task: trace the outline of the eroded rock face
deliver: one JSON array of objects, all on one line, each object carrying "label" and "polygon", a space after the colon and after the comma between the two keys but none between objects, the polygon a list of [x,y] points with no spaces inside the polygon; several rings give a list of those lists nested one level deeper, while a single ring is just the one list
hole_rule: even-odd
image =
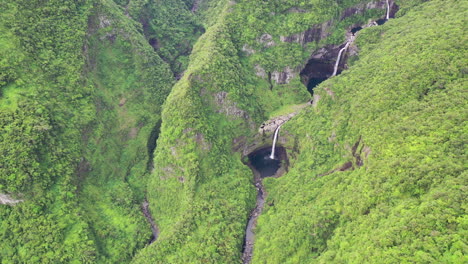
[{"label": "eroded rock face", "polygon": [[273,39],[273,37],[269,34],[265,34],[267,33],[263,34],[262,34],[258,40],[258,42],[262,44],[266,47],[271,47],[275,45],[277,45],[276,44]]},{"label": "eroded rock face", "polygon": [[297,114],[297,112],[294,112],[287,115],[284,115],[276,117],[265,122],[260,126],[259,131],[260,134],[274,133],[276,129],[278,126],[283,124],[289,120]]},{"label": "eroded rock face", "polygon": [[[322,81],[328,79],[333,73],[335,63],[341,46],[332,45],[328,45],[315,51],[311,56],[309,60],[300,73],[301,79],[305,86],[307,86],[309,90],[314,87],[309,87],[311,82],[318,84]],[[342,65],[338,68],[340,72],[343,67]]]},{"label": "eroded rock face", "polygon": [[11,195],[5,194],[0,193],[0,204],[9,205],[16,205],[18,203],[23,202],[23,200],[11,198],[13,197],[9,196]]},{"label": "eroded rock face", "polygon": [[325,38],[329,35],[328,29],[331,27],[332,23],[331,21],[328,21],[321,24],[315,25],[303,32],[298,33],[290,35],[291,36],[280,36],[280,41],[285,42],[294,43],[298,43],[304,46],[308,43],[313,42],[317,42]]},{"label": "eroded rock face", "polygon": [[228,116],[231,116],[239,118],[249,119],[249,117],[247,113],[243,110],[237,107],[237,103],[233,102],[227,98],[228,94],[227,92],[223,91],[214,94],[214,99],[216,104],[219,108],[217,112],[222,113]]},{"label": "eroded rock face", "polygon": [[256,51],[247,44],[246,44],[242,47],[242,51],[246,53],[248,55],[254,54],[255,52]]},{"label": "eroded rock face", "polygon": [[296,74],[290,67],[286,67],[283,71],[279,72],[277,71],[273,71],[271,74],[271,80],[273,80],[278,84],[288,84],[292,78],[293,78],[297,75]]},{"label": "eroded rock face", "polygon": [[307,13],[307,10],[302,9],[298,7],[293,7],[289,8],[286,12],[291,13]]},{"label": "eroded rock face", "polygon": [[258,77],[265,78],[267,77],[267,73],[266,73],[265,69],[263,69],[260,65],[256,64],[254,68],[255,68],[255,72]]},{"label": "eroded rock face", "polygon": [[[333,24],[333,21],[326,21],[325,23],[319,24],[314,25],[305,31],[287,36],[280,36],[280,41],[285,42],[294,43],[298,43],[304,46],[308,43],[313,42],[318,42],[321,40],[326,38],[330,34],[329,30]],[[343,20],[351,16],[363,14],[366,11],[370,9],[387,9],[386,0],[380,0],[382,1],[367,3],[359,4],[353,7],[348,8],[343,11],[340,15],[339,20]],[[394,17],[395,13],[398,11],[398,7],[393,0],[390,0],[390,17]]]}]

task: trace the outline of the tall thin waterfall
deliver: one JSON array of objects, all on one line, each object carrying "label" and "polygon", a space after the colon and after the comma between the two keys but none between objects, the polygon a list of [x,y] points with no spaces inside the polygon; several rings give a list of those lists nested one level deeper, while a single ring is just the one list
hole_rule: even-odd
[{"label": "tall thin waterfall", "polygon": [[340,50],[335,64],[334,69],[332,76],[336,76],[340,61],[342,54],[348,47],[350,45],[351,41],[348,41],[345,46],[345,47]]},{"label": "tall thin waterfall", "polygon": [[387,9],[386,16],[386,20],[389,20],[390,16],[390,7],[389,0],[386,0]]},{"label": "tall thin waterfall", "polygon": [[275,157],[275,147],[277,140],[277,139],[281,125],[279,125],[276,129],[275,131],[273,143],[271,152],[270,159],[274,159]]}]

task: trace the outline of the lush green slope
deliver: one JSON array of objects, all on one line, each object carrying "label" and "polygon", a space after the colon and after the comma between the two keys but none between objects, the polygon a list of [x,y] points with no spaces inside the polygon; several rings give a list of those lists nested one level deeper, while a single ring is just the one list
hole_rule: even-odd
[{"label": "lush green slope", "polygon": [[[20,195],[27,201],[14,207],[3,205],[0,208],[2,246],[0,256],[1,263],[71,262],[75,261],[88,262],[95,260],[93,242],[89,237],[89,228],[80,213],[76,198],[75,165],[80,157],[80,147],[79,143],[80,129],[92,120],[92,107],[90,99],[91,88],[83,83],[81,73],[84,62],[81,56],[81,44],[85,34],[86,23],[90,8],[90,3],[85,1],[75,4],[65,4],[55,1],[45,4],[34,1],[17,1],[10,3],[2,1],[2,13],[0,22],[2,31],[1,53],[7,55],[2,57],[2,81],[0,89],[7,95],[1,98],[0,127],[0,187],[2,191]],[[5,76],[3,69],[7,69]],[[54,23],[59,20],[63,23]]]},{"label": "lush green slope", "polygon": [[173,83],[172,74],[167,64],[161,60],[144,38],[139,24],[125,16],[113,1],[81,2],[77,4],[54,1],[47,3],[40,1],[2,1],[2,10],[9,10],[1,15],[2,40],[0,49],[2,56],[0,139],[0,192],[18,196],[25,201],[13,207],[0,205],[0,231],[2,243],[0,257],[1,263],[36,263],[85,262],[117,263],[128,262],[136,250],[144,246],[151,237],[150,228],[140,211],[140,204],[145,194],[145,175],[151,165],[148,161],[152,154],[150,135],[160,120],[160,108]]},{"label": "lush green slope", "polygon": [[[248,98],[248,92],[235,89],[244,82],[236,52],[224,26],[216,25],[208,30],[195,47],[191,60],[191,65],[182,79],[174,87],[164,106],[162,127],[155,158],[155,169],[148,187],[148,193],[154,216],[161,230],[161,234],[157,242],[146,249],[135,259],[135,263],[169,263],[212,262],[229,263],[236,262],[240,257],[245,221],[255,196],[251,183],[251,172],[241,162],[240,155],[232,152],[231,143],[236,133],[248,131],[248,124],[242,124],[249,115],[230,98]],[[229,94],[222,102],[214,100],[213,96],[222,94],[223,91]],[[228,117],[222,113],[231,113]],[[227,78],[232,82],[224,82]]]},{"label": "lush green slope", "polygon": [[[462,221],[460,174],[463,168],[460,153],[460,123],[464,116],[458,113],[462,101],[436,101],[430,90],[444,83],[451,87],[441,91],[461,95],[461,84],[449,83],[453,80],[460,82],[462,62],[455,43],[462,43],[460,10],[456,2],[450,2],[445,13],[438,13],[440,21],[452,17],[454,24],[447,23],[446,38],[435,37],[436,24],[424,19],[424,13],[441,9],[442,2],[427,3],[422,11],[412,11],[419,2],[401,2],[400,6],[407,16],[390,22],[384,26],[363,31],[358,41],[361,55],[350,70],[318,89],[321,100],[316,110],[312,108],[284,127],[291,136],[291,171],[280,179],[267,180],[270,205],[257,226],[258,240],[254,254],[254,262],[268,263],[330,261],[378,262],[423,261],[431,251],[434,261],[457,260],[464,251],[460,238],[462,229],[457,223]],[[309,48],[340,41],[339,33],[305,49],[294,43],[282,43],[268,47],[257,40],[267,31],[278,44],[279,36],[299,32],[309,26],[286,27],[294,21],[307,18],[314,23],[323,23],[357,1],[337,7],[324,4],[303,7],[323,11],[315,16],[287,12],[280,18],[268,14],[287,10],[296,5],[286,3],[256,7],[253,2],[243,1],[231,7],[230,12],[211,27],[196,46],[186,75],[174,88],[164,108],[162,133],[158,143],[155,172],[149,185],[152,207],[161,228],[160,240],[143,251],[136,259],[137,263],[239,262],[240,236],[237,229],[247,222],[243,210],[251,208],[253,195],[249,194],[250,207],[245,205],[244,192],[252,192],[252,187],[233,184],[246,179],[230,146],[242,136],[253,136],[255,129],[244,131],[240,127],[225,125],[226,117],[215,117],[225,104],[219,96],[224,90],[230,99],[256,121],[284,105],[306,101],[306,97],[300,93],[305,90],[296,77],[289,85],[275,85],[271,92],[266,81],[254,76],[253,65],[259,64],[268,70],[279,70],[286,66],[295,67],[302,64]],[[434,194],[443,192],[450,194],[454,202],[450,212],[441,211],[433,216],[455,220],[445,225],[442,219],[426,225],[421,211],[418,224],[429,231],[430,224],[440,227],[433,234],[444,234],[443,238],[429,243],[427,234],[412,226],[401,227],[413,218],[408,206],[420,206],[419,211],[436,201]],[[454,145],[445,147],[434,144],[440,139],[432,131],[440,131],[437,121],[425,124],[425,114],[446,122],[446,136],[454,139]],[[356,161],[351,148],[357,143],[357,154],[365,159],[364,166],[348,172],[331,172],[349,161]],[[394,251],[385,249],[390,237],[385,231],[408,228],[406,241],[396,241]],[[338,32],[358,21],[367,21],[365,17],[337,24],[329,30]],[[248,58],[240,51],[247,42],[257,52]],[[400,118],[413,121],[405,134],[395,134],[407,126]],[[451,192],[444,190],[444,182],[454,182]],[[403,218],[398,224],[386,219],[399,215]],[[368,241],[367,250],[351,245]],[[432,62],[441,57],[452,66]],[[425,156],[433,149],[435,155],[430,162]],[[421,251],[413,257],[409,255],[416,247]],[[446,51],[448,37],[454,45]],[[440,49],[437,56],[425,52]],[[340,249],[339,240],[349,239]],[[410,134],[413,139],[415,146],[407,142]],[[445,168],[445,172],[428,172]],[[420,180],[426,183],[421,186],[415,184]],[[322,90],[326,85],[332,92]],[[244,117],[244,124],[252,119]],[[425,109],[426,114],[414,109]],[[381,234],[381,242],[375,234]],[[333,236],[335,231],[343,234]],[[438,69],[447,69],[436,74]],[[398,55],[396,62],[391,58]]]},{"label": "lush green slope", "polygon": [[[25,200],[15,205],[0,205],[0,263],[241,263],[245,227],[256,196],[252,173],[241,161],[246,151],[269,143],[270,138],[257,136],[260,124],[272,116],[285,113],[311,99],[298,74],[313,50],[343,43],[345,30],[383,16],[384,9],[365,9],[370,0],[327,1],[323,0],[226,1],[216,0],[160,0],[0,1],[0,70],[0,193]],[[384,25],[361,30],[356,41],[359,55],[349,59],[349,70],[315,88],[315,103],[283,126],[282,136],[290,158],[290,169],[282,178],[264,180],[268,196],[267,205],[257,224],[253,263],[432,263],[463,263],[467,248],[465,147],[466,137],[466,62],[463,26],[467,5],[459,1],[400,0],[398,16]],[[318,40],[306,43],[286,42],[285,37],[304,32],[317,24],[326,29]],[[151,231],[139,208],[146,196],[160,233],[158,240],[148,246]],[[270,76],[286,69],[294,71],[287,84],[277,84]],[[337,171],[345,164],[353,164],[352,169]],[[182,77],[176,84],[173,76]]]},{"label": "lush green slope", "polygon": [[173,83],[172,75],[167,64],[157,56],[139,31],[139,25],[124,15],[112,1],[103,1],[99,4],[96,4],[90,17],[86,47],[86,66],[87,79],[94,87],[94,99],[96,110],[95,121],[83,130],[84,158],[79,164],[80,190],[80,202],[97,244],[100,262],[120,263],[129,261],[136,250],[142,247],[149,241],[151,234],[148,225],[141,212],[140,205],[145,195],[145,176],[151,168],[150,160],[154,136],[150,137],[150,133],[156,133],[160,122],[160,108]]},{"label": "lush green slope", "polygon": [[[296,146],[289,173],[280,178],[267,181],[268,206],[259,220],[253,263],[465,263],[467,229],[466,208],[467,177],[465,167],[466,120],[467,116],[466,74],[462,70],[466,65],[467,58],[464,49],[466,39],[463,28],[466,5],[456,1],[431,1],[409,12],[401,18],[389,21],[385,25],[364,30],[358,34],[359,58],[350,69],[341,75],[326,82],[316,89],[318,103],[282,127],[293,135],[290,144]],[[333,171],[350,160],[354,167],[346,171]],[[364,162],[359,166],[359,159]]]}]

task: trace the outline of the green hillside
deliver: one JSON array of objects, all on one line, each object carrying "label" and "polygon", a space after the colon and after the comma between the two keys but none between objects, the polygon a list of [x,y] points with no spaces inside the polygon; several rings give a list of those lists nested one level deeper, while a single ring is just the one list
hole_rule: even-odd
[{"label": "green hillside", "polygon": [[[0,0],[0,221],[0,263],[467,263],[468,241],[466,150],[467,92],[466,20],[468,5],[462,1],[282,0],[263,1],[181,0],[114,0],[48,1]],[[290,115],[281,127],[278,143],[288,154],[278,154],[282,161],[278,177],[259,179],[248,156],[272,147],[273,130]],[[252,260],[244,258],[246,225],[255,218]],[[352,39],[338,66],[338,75],[330,78],[338,52]],[[260,196],[266,199],[260,215],[251,216]],[[306,86],[312,78],[326,79],[309,93]],[[385,21],[387,7],[391,19]]]}]

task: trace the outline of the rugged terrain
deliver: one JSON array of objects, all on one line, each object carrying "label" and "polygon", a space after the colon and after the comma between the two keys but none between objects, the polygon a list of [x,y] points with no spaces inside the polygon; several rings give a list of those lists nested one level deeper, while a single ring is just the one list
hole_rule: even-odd
[{"label": "rugged terrain", "polygon": [[[467,261],[466,175],[466,35],[464,31],[468,6],[464,1],[383,0],[307,1],[140,0],[20,1],[0,0],[0,85],[0,263],[406,263],[463,263]],[[277,143],[278,172],[263,179],[255,164],[260,156],[269,157],[275,131],[281,125]]]}]

